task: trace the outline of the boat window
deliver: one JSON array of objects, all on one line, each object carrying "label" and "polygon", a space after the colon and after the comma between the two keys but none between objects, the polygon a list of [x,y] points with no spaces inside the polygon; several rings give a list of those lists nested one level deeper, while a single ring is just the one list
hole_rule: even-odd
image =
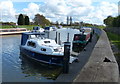
[{"label": "boat window", "polygon": [[50,41],[44,41],[44,43],[50,43]]},{"label": "boat window", "polygon": [[45,27],[45,30],[50,30],[50,27]]},{"label": "boat window", "polygon": [[77,40],[81,41],[84,41],[85,39],[85,35],[75,35],[74,40],[75,41],[79,41]]},{"label": "boat window", "polygon": [[41,51],[46,51],[46,49],[45,48],[41,48]]},{"label": "boat window", "polygon": [[36,44],[34,42],[30,41],[28,41],[27,46],[30,46],[36,48]]},{"label": "boat window", "polygon": [[35,35],[31,35],[31,38],[35,38],[36,36]]},{"label": "boat window", "polygon": [[58,49],[54,49],[55,53],[56,52],[60,51]]}]

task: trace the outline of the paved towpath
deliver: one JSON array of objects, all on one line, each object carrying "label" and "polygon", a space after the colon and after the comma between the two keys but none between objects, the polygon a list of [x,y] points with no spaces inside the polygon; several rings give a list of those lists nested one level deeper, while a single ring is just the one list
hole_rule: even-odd
[{"label": "paved towpath", "polygon": [[88,62],[87,63],[78,75],[74,81],[75,82],[104,82],[101,84],[105,84],[105,82],[111,82],[111,84],[115,84],[115,81],[117,84],[119,76],[119,72],[118,65],[114,56],[113,52],[112,52],[110,44],[106,34],[105,31],[102,30],[102,33],[96,45],[95,46],[91,55]]},{"label": "paved towpath", "polygon": [[81,70],[88,60],[95,45],[97,41],[97,38],[95,34],[94,35],[92,39],[92,42],[87,44],[89,45],[86,46],[86,51],[81,51],[79,55],[78,54],[79,62],[73,62],[71,65],[70,63],[69,72],[68,74],[62,74],[54,81],[57,82],[72,82]]}]

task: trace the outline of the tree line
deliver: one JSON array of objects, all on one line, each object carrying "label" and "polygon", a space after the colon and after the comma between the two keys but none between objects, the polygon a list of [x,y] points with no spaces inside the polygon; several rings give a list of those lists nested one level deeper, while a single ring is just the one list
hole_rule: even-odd
[{"label": "tree line", "polygon": [[47,19],[42,15],[38,14],[36,14],[33,20],[33,22],[30,22],[29,17],[27,15],[21,14],[18,16],[18,19],[17,24],[20,25],[31,25],[29,24],[34,25],[42,25],[40,26],[50,25],[50,21]]},{"label": "tree line", "polygon": [[18,18],[17,24],[20,25],[29,25],[30,24],[29,17],[26,15],[20,14]]},{"label": "tree line", "polygon": [[[79,22],[73,22],[72,19],[73,17],[70,16],[70,17],[67,16],[66,20],[67,20],[66,24],[62,22],[60,24],[57,20],[54,24],[54,22],[50,22],[49,20],[45,18],[45,16],[38,14],[35,15],[33,21],[34,22],[30,22],[29,17],[27,15],[21,14],[18,16],[18,19],[17,24],[20,25],[39,25],[43,27],[50,25],[54,25],[59,26],[59,25],[66,26],[80,26],[82,23],[82,26],[91,27],[99,27],[103,28],[105,26],[101,25],[92,24],[81,22],[83,23]],[[104,20],[104,23],[107,25],[111,25],[112,21],[114,17],[110,16]],[[111,21],[108,20],[111,19]]]},{"label": "tree line", "polygon": [[44,26],[52,24],[51,23],[47,18],[46,20],[45,16],[38,14],[36,14],[34,19],[33,20],[35,25],[39,25]]},{"label": "tree line", "polygon": [[105,19],[104,20],[104,24],[108,27],[120,27],[120,15],[116,17],[109,16]]}]

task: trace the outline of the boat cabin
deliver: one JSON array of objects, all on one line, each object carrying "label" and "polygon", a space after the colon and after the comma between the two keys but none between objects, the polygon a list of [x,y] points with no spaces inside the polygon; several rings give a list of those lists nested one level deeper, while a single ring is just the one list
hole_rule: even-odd
[{"label": "boat cabin", "polygon": [[21,42],[21,46],[23,46],[23,47],[34,51],[37,52],[44,54],[55,55],[63,55],[63,47],[59,45],[54,41],[56,40],[48,39],[44,38],[40,33],[23,33],[22,36]]},{"label": "boat cabin", "polygon": [[21,45],[25,45],[28,39],[31,38],[39,37],[45,35],[40,33],[34,32],[25,32],[27,33],[22,33],[21,41]]},{"label": "boat cabin", "polygon": [[57,30],[57,27],[53,26],[49,26],[44,28],[46,32],[47,31],[53,31]]},{"label": "boat cabin", "polygon": [[32,32],[44,32],[44,29],[36,26],[35,28],[34,26]]}]

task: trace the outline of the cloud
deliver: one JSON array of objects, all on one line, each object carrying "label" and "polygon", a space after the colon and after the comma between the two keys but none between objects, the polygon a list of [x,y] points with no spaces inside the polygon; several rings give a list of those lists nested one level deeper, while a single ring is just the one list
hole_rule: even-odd
[{"label": "cloud", "polygon": [[[81,21],[90,23],[103,24],[103,19],[104,19],[108,16],[110,15],[115,16],[117,16],[118,11],[118,7],[117,4],[110,2],[107,1],[109,0],[103,0],[105,1],[99,0],[97,4],[96,5],[97,0],[41,0],[42,4],[35,3],[33,2],[29,3],[27,7],[25,9],[24,7],[22,11],[25,15],[26,13],[30,18],[32,22],[33,17],[34,19],[35,14],[37,14],[38,13],[43,15],[50,20],[50,21],[55,22],[57,21],[66,23],[66,20],[67,16],[71,16],[73,17],[73,21]],[[13,18],[16,13],[15,8],[14,10],[13,3],[10,1],[3,1],[1,2],[0,3],[0,9],[2,9],[3,10],[2,17],[7,17],[4,20],[8,18],[9,18],[9,21],[12,16]]]},{"label": "cloud", "polygon": [[99,6],[93,8],[95,9],[85,17],[82,17],[82,21],[83,20],[86,22],[94,23],[99,24],[103,24],[103,20],[108,16],[110,15],[113,16],[117,16],[118,12],[117,14],[118,8],[118,6],[116,4],[108,2],[103,1],[103,2],[100,3]]},{"label": "cloud", "polygon": [[85,16],[86,15],[92,10],[93,10],[93,7],[91,5],[91,0],[83,1],[85,0],[73,0],[75,1],[71,0],[45,0],[45,4],[41,6],[40,7],[40,11],[43,12],[43,13],[46,17],[51,19],[53,21],[57,21],[57,20],[61,22],[61,21],[66,22],[66,17],[68,16],[72,16],[76,18],[77,17]]},{"label": "cloud", "polygon": [[84,6],[80,7],[72,8],[71,13],[70,11],[69,15],[73,16],[74,20],[77,21],[81,21],[89,23],[97,24],[101,24],[99,25],[103,24],[103,20],[108,16],[110,15],[113,16],[117,16],[118,12],[117,14],[118,10],[118,6],[116,4],[108,2],[107,2],[104,1],[100,3],[96,6],[91,5],[93,4],[89,4],[88,6]]},{"label": "cloud", "polygon": [[[44,2],[44,0],[11,0],[9,1],[16,2]],[[2,0],[0,1],[4,1],[6,0]]]},{"label": "cloud", "polygon": [[[44,12],[44,13],[48,13],[48,12],[55,15],[55,16],[60,15],[66,15],[68,11],[69,8],[66,4],[64,0],[46,0],[46,3],[42,6],[41,7],[40,11]],[[47,15],[49,14],[45,14]]]},{"label": "cloud", "polygon": [[101,2],[100,6],[101,4],[100,9],[103,13],[105,14],[103,15],[111,15],[115,16],[116,15],[118,10],[118,6],[116,4],[103,1],[104,2]]},{"label": "cloud", "polygon": [[97,6],[94,6],[93,3],[95,0],[73,0],[75,1],[71,0],[45,0],[45,4],[41,6],[40,7],[40,11],[48,18],[52,21],[58,21],[62,22],[60,21],[66,22],[66,18],[67,16],[71,16],[73,17],[73,21],[82,21],[90,23],[101,24],[103,24],[103,19],[104,19],[109,15],[115,16],[117,13],[117,5],[113,3],[102,1],[100,3],[99,2]]},{"label": "cloud", "polygon": [[34,3],[29,3],[27,8],[25,8],[23,9],[23,13],[28,15],[31,19],[33,19],[35,14],[40,13],[39,9],[39,5],[38,5]]},{"label": "cloud", "polygon": [[[103,1],[112,3],[116,3],[120,0],[103,0]],[[101,3],[102,0],[92,0],[92,2],[97,2]]]},{"label": "cloud", "polygon": [[79,7],[84,6],[82,7],[87,6],[91,5],[92,1],[90,0],[66,0],[66,1],[70,6],[75,7]]},{"label": "cloud", "polygon": [[0,19],[3,21],[8,21],[8,22],[12,21],[16,21],[15,16],[16,12],[13,6],[13,3],[10,1],[3,1],[1,2],[0,3],[0,10],[1,18]]}]

